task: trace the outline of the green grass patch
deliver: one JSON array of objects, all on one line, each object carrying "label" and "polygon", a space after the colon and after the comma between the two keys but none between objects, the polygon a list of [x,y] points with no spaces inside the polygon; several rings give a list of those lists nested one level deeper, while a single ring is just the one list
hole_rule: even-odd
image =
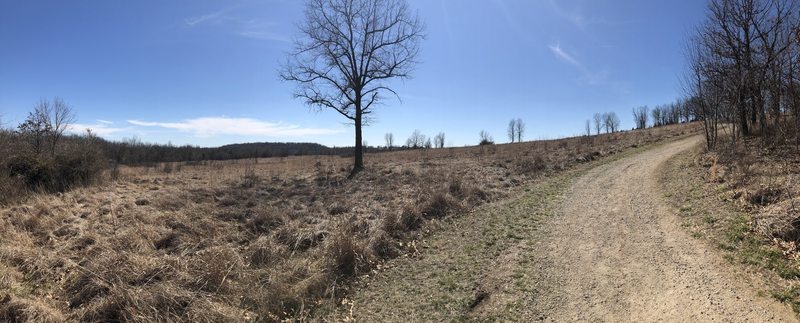
[{"label": "green grass patch", "polygon": [[794,311],[800,313],[800,289],[794,286],[778,291],[772,292],[772,297],[783,303],[787,303],[792,307]]}]

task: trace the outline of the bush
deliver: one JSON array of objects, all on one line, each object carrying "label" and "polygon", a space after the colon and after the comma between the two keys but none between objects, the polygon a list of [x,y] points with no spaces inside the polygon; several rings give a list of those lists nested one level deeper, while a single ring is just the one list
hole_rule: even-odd
[{"label": "bush", "polygon": [[89,185],[99,176],[104,166],[99,155],[85,154],[79,152],[69,155],[58,155],[54,158],[53,167],[53,181],[49,190],[52,191],[65,191],[75,185]]},{"label": "bush", "polygon": [[443,193],[436,193],[431,196],[425,201],[421,201],[422,206],[422,215],[429,218],[442,218],[446,216],[450,210],[456,207],[456,202],[452,198],[447,195]]},{"label": "bush", "polygon": [[336,234],[330,241],[327,250],[327,257],[330,261],[329,271],[336,277],[345,278],[357,275],[360,271],[365,269],[368,265],[367,255],[364,249],[352,236],[345,234]]},{"label": "bush", "polygon": [[94,149],[73,149],[57,155],[51,158],[29,155],[16,155],[9,158],[4,165],[5,172],[3,182],[20,182],[28,191],[63,192],[75,186],[90,185],[100,176],[104,167],[103,157]]},{"label": "bush", "polygon": [[46,183],[52,180],[51,166],[45,164],[36,157],[23,155],[19,156],[13,156],[7,161],[5,167],[8,177],[17,178],[23,182],[27,187],[29,189],[34,190],[42,186]]}]

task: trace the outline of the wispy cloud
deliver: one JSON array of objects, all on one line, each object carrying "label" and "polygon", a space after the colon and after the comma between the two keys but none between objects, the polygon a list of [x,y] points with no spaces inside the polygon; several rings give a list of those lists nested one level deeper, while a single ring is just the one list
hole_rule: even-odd
[{"label": "wispy cloud", "polygon": [[549,45],[548,47],[555,56],[559,59],[572,65],[577,66],[581,66],[581,63],[578,61],[571,55],[566,52],[561,48],[560,43],[556,43],[555,45]]},{"label": "wispy cloud", "polygon": [[229,18],[225,15],[236,7],[229,7],[218,11],[203,15],[188,18],[184,20],[185,25],[189,27],[193,27],[199,24],[208,23],[219,23]]},{"label": "wispy cloud", "polygon": [[89,130],[94,134],[99,136],[104,137],[112,135],[129,130],[128,128],[113,127],[113,122],[108,121],[104,120],[96,120],[99,122],[92,124],[82,124],[78,123],[72,124],[67,128],[67,132],[78,134],[82,134]]},{"label": "wispy cloud", "polygon": [[559,42],[554,45],[547,46],[557,59],[575,67],[579,71],[581,75],[578,79],[578,82],[592,86],[609,86],[616,89],[620,92],[625,92],[624,89],[623,83],[612,81],[609,78],[610,73],[608,69],[602,69],[598,71],[596,68],[590,68],[577,59],[576,59],[574,54],[570,54],[561,47]]},{"label": "wispy cloud", "polygon": [[189,133],[198,137],[207,137],[221,135],[259,136],[278,137],[291,137],[321,135],[328,135],[342,132],[342,129],[306,128],[295,125],[267,122],[249,118],[209,117],[203,117],[201,118],[189,119],[178,122],[155,122],[136,120],[128,120],[127,122],[133,125],[145,127],[157,127],[176,130],[182,132]]},{"label": "wispy cloud", "polygon": [[236,34],[243,37],[261,40],[263,40],[286,42],[288,43],[292,41],[285,35],[273,31],[277,25],[276,23],[268,22],[263,22],[254,19],[240,22],[239,30]]},{"label": "wispy cloud", "polygon": [[211,13],[185,19],[184,24],[187,28],[192,28],[204,25],[221,25],[229,29],[236,35],[247,38],[261,40],[285,42],[290,42],[289,37],[275,31],[277,24],[256,19],[246,19],[240,16],[231,13],[239,6],[234,6]]},{"label": "wispy cloud", "polygon": [[568,9],[561,6],[557,0],[547,0],[556,15],[567,21],[579,29],[584,29],[593,25],[621,25],[630,23],[632,21],[616,21],[594,16],[588,16],[582,13],[581,12],[580,8]]}]

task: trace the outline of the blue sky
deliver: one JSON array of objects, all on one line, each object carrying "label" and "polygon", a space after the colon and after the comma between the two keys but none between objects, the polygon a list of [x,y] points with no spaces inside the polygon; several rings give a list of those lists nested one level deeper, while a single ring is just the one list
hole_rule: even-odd
[{"label": "blue sky", "polygon": [[[19,123],[38,100],[58,96],[73,106],[78,118],[76,129],[90,128],[109,140],[136,137],[147,142],[216,146],[228,143],[264,141],[304,141],[340,146],[353,144],[353,129],[336,112],[312,110],[290,96],[294,85],[280,81],[277,72],[302,19],[303,1],[206,1],[202,0],[164,1],[22,1],[0,0],[0,116],[7,127]],[[510,118],[522,118],[527,126],[526,139],[553,138],[583,133],[584,122],[596,112],[616,111],[627,129],[632,127],[632,107],[665,103],[681,95],[679,78],[685,66],[682,50],[688,33],[703,19],[705,3],[699,0],[664,1],[532,0],[409,0],[411,7],[419,12],[427,27],[419,63],[412,79],[392,83],[403,100],[389,99],[376,109],[375,120],[365,131],[364,140],[371,145],[383,145],[384,133],[393,132],[397,142],[403,142],[417,128],[430,137],[444,131],[448,145],[476,144],[480,129],[490,132],[498,142],[506,142],[505,130]]]}]

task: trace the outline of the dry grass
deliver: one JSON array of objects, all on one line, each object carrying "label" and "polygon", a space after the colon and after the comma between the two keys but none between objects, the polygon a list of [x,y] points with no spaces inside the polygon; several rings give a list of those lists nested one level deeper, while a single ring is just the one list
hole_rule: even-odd
[{"label": "dry grass", "polygon": [[415,243],[428,227],[481,204],[508,197],[539,179],[587,161],[634,147],[697,131],[697,125],[682,125],[588,138],[575,138],[504,145],[393,152],[366,155],[367,171],[352,180],[346,180],[350,158],[312,156],[165,165],[149,168],[120,167],[118,181],[54,195],[39,195],[0,210],[0,238],[9,242],[0,246],[0,321],[248,321],[302,318],[320,304],[340,301],[352,277],[371,272],[383,260],[414,252]]}]

